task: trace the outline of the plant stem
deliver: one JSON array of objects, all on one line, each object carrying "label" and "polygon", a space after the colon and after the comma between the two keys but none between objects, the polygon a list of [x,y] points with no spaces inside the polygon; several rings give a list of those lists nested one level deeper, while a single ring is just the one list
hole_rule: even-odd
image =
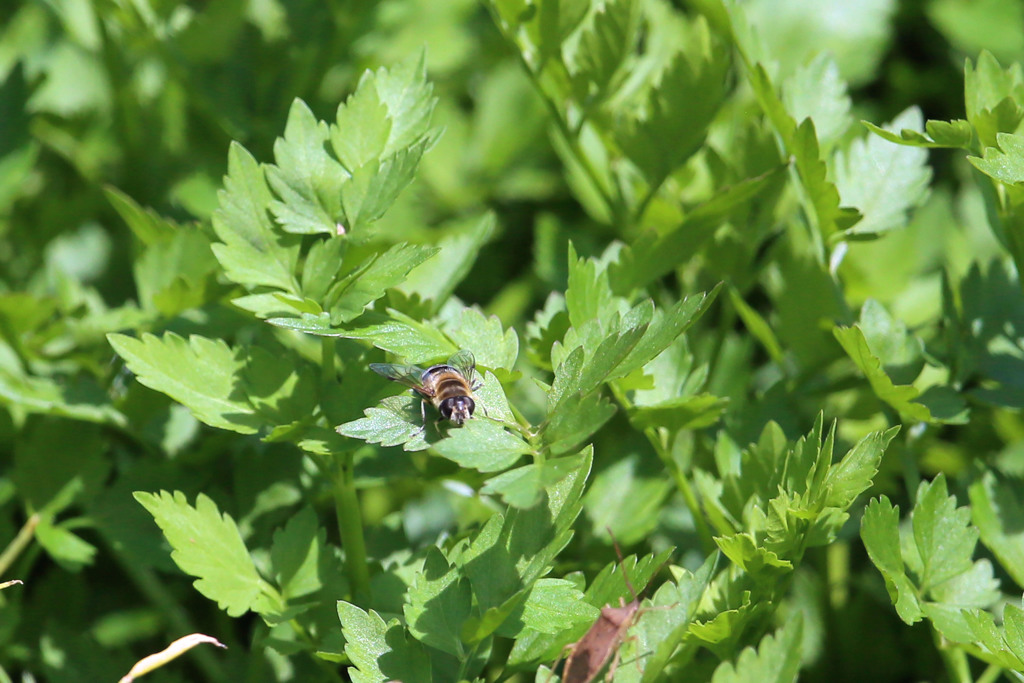
[{"label": "plant stem", "polygon": [[337,472],[333,479],[334,496],[337,519],[342,546],[345,552],[345,567],[352,589],[353,601],[359,604],[369,604],[371,593],[367,557],[360,506],[354,483],[354,471],[353,452],[337,454]]},{"label": "plant stem", "polygon": [[827,586],[830,606],[835,612],[841,609],[846,605],[849,594],[849,546],[846,542],[836,541],[828,546],[826,550]]},{"label": "plant stem", "polygon": [[3,576],[17,558],[25,549],[34,537],[34,531],[40,520],[39,514],[34,512],[26,521],[15,537],[0,555],[0,576]]},{"label": "plant stem", "polygon": [[965,652],[958,648],[944,647],[941,641],[941,637],[937,630],[932,626],[932,632],[934,644],[942,659],[949,679],[952,683],[973,683],[973,677],[971,676],[969,664]]},{"label": "plant stem", "polygon": [[670,469],[680,492],[687,506],[690,511],[704,551],[707,554],[713,553],[717,548],[710,529],[704,517],[698,500],[689,481],[675,462],[663,449],[659,448],[657,444],[659,440],[654,430],[649,428],[645,430],[645,434],[654,446],[658,454]]},{"label": "plant stem", "polygon": [[[667,450],[657,430],[653,428],[645,428],[643,432],[658,456],[669,470],[690,512],[704,552],[710,554],[717,548],[710,529],[704,517],[695,493],[689,481]],[[609,386],[618,403],[627,411],[632,407],[632,403],[622,390],[612,381]]]},{"label": "plant stem", "polygon": [[982,674],[976,679],[976,683],[993,683],[1000,676],[1003,671],[1003,668],[995,664],[990,664]]},{"label": "plant stem", "polygon": [[[506,42],[511,45],[517,58],[546,107],[560,135],[584,172],[604,202],[613,221],[620,221],[625,213],[621,202],[616,200],[602,183],[599,175],[588,157],[583,153],[578,136],[573,133],[554,100],[547,94],[540,81],[540,74],[531,67],[514,37],[509,34],[499,15],[488,5],[492,15],[492,20]],[[580,128],[586,119],[581,117]],[[615,182],[614,176],[611,182]]]},{"label": "plant stem", "polygon": [[[345,554],[345,566],[350,585],[353,602],[366,605],[371,596],[367,558],[360,504],[354,483],[354,463],[352,450],[341,453],[335,453],[335,463],[325,462],[317,458],[321,471],[329,476],[331,481],[341,544]],[[321,337],[321,380],[324,396],[329,387],[336,381],[335,358],[335,339],[330,337]]]}]

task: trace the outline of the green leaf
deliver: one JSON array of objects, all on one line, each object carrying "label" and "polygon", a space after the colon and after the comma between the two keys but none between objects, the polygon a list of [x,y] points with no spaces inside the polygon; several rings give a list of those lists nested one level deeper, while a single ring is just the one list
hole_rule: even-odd
[{"label": "green leaf", "polygon": [[[388,114],[388,109],[381,100],[376,88],[376,73],[367,70],[362,75],[356,89],[337,110],[335,125],[330,126],[329,135],[332,148],[345,169],[351,172],[367,164],[378,160],[383,154],[391,132],[392,121]],[[387,73],[383,68],[378,73]]]},{"label": "green leaf", "polygon": [[[557,55],[562,44],[566,39],[587,15],[590,4],[588,0],[542,0],[538,4],[540,9],[535,14],[534,20],[528,24],[529,34],[538,45],[539,57],[541,63]],[[520,16],[526,7],[525,4],[517,7],[517,13],[513,16]],[[510,3],[498,2],[494,4],[501,6]],[[505,8],[503,14],[511,9]]]},{"label": "green leaf", "polygon": [[629,412],[631,423],[640,429],[657,428],[664,428],[673,433],[683,429],[691,430],[703,428],[715,424],[729,403],[728,399],[708,394],[700,394],[692,396],[683,396],[658,403],[632,407]]},{"label": "green leaf", "polygon": [[728,661],[724,662],[716,669],[712,678],[712,683],[791,683],[796,681],[800,668],[802,651],[803,621],[799,615],[773,634],[769,634],[762,639],[756,651],[751,647],[743,648],[734,664]]},{"label": "green leaf", "polygon": [[[973,562],[972,557],[978,538],[978,530],[969,525],[970,509],[956,507],[956,497],[948,495],[944,476],[940,474],[933,482],[923,482],[918,489],[915,504],[911,517],[911,531],[900,543],[897,511],[884,499],[868,506],[862,524],[862,537],[873,561],[883,574],[891,597],[901,618],[909,624],[921,618],[922,610],[936,621],[937,625],[955,639],[962,639],[969,626],[960,610],[965,607],[989,607],[999,599],[998,583],[987,560]],[[904,562],[916,578],[916,586],[912,585],[903,570]],[[924,597],[930,598],[934,602],[922,603]]]},{"label": "green leaf", "polygon": [[500,495],[503,500],[511,506],[524,509],[532,507],[540,501],[544,491],[563,479],[581,466],[586,457],[583,452],[578,455],[546,460],[542,463],[526,465],[506,472],[488,480],[480,491],[485,494]]},{"label": "green leaf", "polygon": [[270,557],[275,579],[281,590],[282,596],[287,599],[302,598],[322,588],[325,580],[330,580],[330,576],[321,579],[319,572],[324,556],[331,554],[326,544],[326,531],[318,527],[318,521],[315,513],[311,507],[303,507],[298,513],[291,517],[285,525],[275,530],[270,551]]},{"label": "green leaf", "polygon": [[1024,116],[1024,71],[1017,62],[1004,70],[990,52],[984,50],[979,54],[976,67],[969,59],[965,61],[964,76],[965,106],[967,119],[975,129],[982,147],[996,147],[998,133],[1010,133],[1015,132]]},{"label": "green leaf", "polygon": [[644,656],[644,669],[641,680],[647,682],[659,681],[671,656],[682,642],[690,625],[696,616],[699,603],[714,575],[720,556],[717,552],[708,556],[698,570],[692,573],[683,569],[672,571],[677,583],[669,581],[659,587],[651,600],[651,609],[646,609],[646,603],[641,607],[642,615],[630,630],[630,635],[622,649],[622,657],[626,660],[633,653]]},{"label": "green leaf", "polygon": [[238,617],[250,610],[260,612],[268,611],[264,595],[265,585],[259,574],[232,518],[226,514],[222,515],[213,501],[202,493],[198,495],[195,507],[190,506],[182,492],[161,491],[158,495],[140,491],[134,494],[135,499],[151,513],[173,550],[172,558],[182,571],[199,579],[193,584],[200,593],[213,600],[231,616]]},{"label": "green leaf", "polygon": [[378,348],[402,356],[408,363],[418,364],[445,358],[457,352],[459,348],[433,327],[417,321],[392,309],[388,309],[389,318],[377,315],[364,316],[365,320],[381,321],[353,329],[341,329],[332,327],[327,314],[317,315],[303,314],[301,318],[271,318],[267,322],[281,328],[323,336],[332,336],[370,341]]},{"label": "green leaf", "polygon": [[936,607],[954,612],[968,608],[989,608],[999,602],[1003,596],[999,589],[999,580],[994,577],[992,565],[986,558],[976,562],[967,570],[931,589],[930,596],[934,601],[926,604],[926,613],[930,613]]},{"label": "green leaf", "polygon": [[405,451],[416,451],[428,448],[427,436],[433,438],[428,427],[424,426],[422,416],[423,400],[406,394],[384,398],[378,406],[366,408],[365,417],[337,426],[336,431],[341,435],[364,440],[370,443],[378,443],[384,446],[402,445]]},{"label": "green leaf", "polygon": [[104,192],[109,202],[132,231],[136,238],[144,245],[153,245],[171,238],[182,228],[178,225],[161,216],[151,209],[145,209],[129,196],[117,188],[109,186],[104,188]]},{"label": "green leaf", "polygon": [[851,104],[845,81],[841,78],[838,67],[831,55],[823,52],[806,65],[799,66],[794,74],[785,81],[782,88],[782,100],[786,110],[795,121],[802,121],[807,118],[813,119],[819,142],[827,149],[838,140],[849,127],[851,122],[849,112]]},{"label": "green leaf", "polygon": [[901,551],[899,525],[899,509],[893,507],[886,496],[871,501],[865,510],[861,523],[861,537],[870,558],[882,574],[890,597],[901,619],[908,624],[913,624],[923,617],[922,606],[915,588],[905,573]]},{"label": "green leaf", "polygon": [[521,615],[524,603],[528,595],[528,590],[524,589],[516,593],[499,606],[489,608],[479,617],[470,616],[463,624],[462,635],[463,642],[474,644],[478,643],[490,636],[499,628],[508,622],[520,623],[517,615]]},{"label": "green leaf", "polygon": [[459,348],[471,350],[474,354],[478,364],[488,368],[503,368],[511,370],[514,366],[518,355],[519,344],[515,329],[504,330],[501,321],[495,316],[486,316],[477,308],[464,308],[444,326],[445,333]]},{"label": "green leaf", "polygon": [[829,467],[823,484],[827,492],[824,502],[824,506],[847,510],[857,497],[871,486],[873,477],[878,471],[883,454],[891,441],[899,431],[898,426],[882,432],[873,432],[864,437],[838,462]]},{"label": "green leaf", "polygon": [[535,582],[528,593],[521,612],[517,615],[520,626],[518,631],[505,628],[499,630],[500,634],[506,637],[516,637],[524,630],[528,629],[539,633],[556,634],[580,624],[590,624],[596,619],[597,613],[593,606],[583,600],[583,592],[577,589],[572,582],[559,579],[542,578]]},{"label": "green leaf", "polygon": [[794,565],[788,560],[782,559],[774,552],[758,544],[750,533],[743,533],[725,537],[715,537],[715,543],[730,560],[749,574],[763,580],[765,574],[776,577],[781,574],[780,570],[787,572],[792,571]]},{"label": "green leaf", "polygon": [[558,455],[575,450],[606,423],[616,413],[616,407],[599,393],[582,394],[578,392],[559,402],[557,408],[543,426],[539,435],[546,447],[552,455]]},{"label": "green leaf", "polygon": [[638,36],[638,4],[633,0],[610,0],[597,7],[579,33],[579,42],[569,66],[571,78],[578,99],[596,103],[612,95],[624,79],[621,71],[626,59],[631,53]]},{"label": "green leaf", "polygon": [[290,361],[287,356],[276,355],[261,347],[254,346],[249,349],[249,355],[244,370],[236,380],[241,386],[250,404],[267,425],[285,425],[298,421],[308,420],[315,413],[317,402],[317,382],[311,367]]},{"label": "green leaf", "polygon": [[433,445],[435,451],[440,455],[464,467],[475,469],[482,472],[492,472],[506,469],[517,461],[521,456],[532,452],[531,446],[518,436],[507,431],[499,424],[486,419],[471,419],[462,426],[448,428],[446,437]]},{"label": "green leaf", "polygon": [[352,170],[350,180],[341,187],[341,203],[345,231],[355,234],[361,234],[369,224],[379,219],[390,207],[412,180],[423,154],[436,141],[431,138],[378,160],[372,160]]},{"label": "green leaf", "polygon": [[537,311],[533,320],[526,323],[527,343],[527,352],[531,360],[540,367],[551,370],[551,354],[554,344],[563,338],[568,330],[570,324],[564,298],[560,293],[552,292],[545,301],[544,308]]},{"label": "green leaf", "polygon": [[827,166],[820,151],[815,128],[812,120],[806,119],[795,129],[790,150],[813,214],[813,221],[820,233],[827,237],[839,230],[846,230],[859,221],[862,216],[854,209],[840,206],[840,190],[828,177]]},{"label": "green leaf", "polygon": [[756,29],[757,46],[743,45],[748,50],[757,49],[756,59],[768,58],[778,62],[782,73],[790,73],[800,64],[823,52],[829,52],[835,60],[843,77],[853,84],[860,85],[874,77],[876,66],[885,55],[892,33],[897,3],[893,0],[873,0],[853,6],[840,0],[823,0],[810,7],[800,0],[759,0],[743,6],[746,11],[741,20]]},{"label": "green leaf", "polygon": [[[548,399],[550,413],[566,397],[570,397],[577,392],[584,396],[595,390],[604,382],[615,377],[617,370],[648,330],[646,323],[636,327],[631,327],[620,333],[611,332],[584,361],[580,360],[581,366],[578,371],[573,369],[574,365],[560,365],[555,374],[555,381]],[[573,358],[574,351],[568,358]]]},{"label": "green leaf", "polygon": [[782,363],[784,359],[783,348],[767,320],[744,300],[737,289],[730,287],[728,291],[730,298],[730,302],[743,322],[746,328],[761,344],[775,363]]},{"label": "green leaf", "polygon": [[912,516],[913,534],[922,564],[918,584],[924,590],[928,590],[970,569],[972,565],[971,557],[979,536],[978,529],[969,526],[970,509],[965,507],[957,508],[955,496],[948,495],[944,476],[940,474],[932,483],[924,483],[919,487]]},{"label": "green leaf", "polygon": [[480,377],[482,384],[474,393],[477,400],[477,411],[475,415],[483,415],[488,418],[501,421],[510,424],[515,424],[517,420],[510,407],[501,383],[493,373],[487,371]]},{"label": "green leaf", "polygon": [[315,240],[306,255],[301,278],[301,290],[304,296],[318,302],[324,302],[327,292],[335,283],[342,268],[349,241],[341,237]]},{"label": "green leaf", "polygon": [[438,548],[430,547],[427,551],[423,568],[409,588],[404,606],[404,614],[410,633],[422,643],[462,659],[466,657],[461,635],[464,621],[470,616],[472,595],[469,582],[456,568],[451,566]]},{"label": "green leaf", "polygon": [[409,272],[438,253],[438,248],[404,243],[392,246],[386,252],[374,254],[330,288],[325,303],[331,314],[332,322],[348,322],[360,316],[368,305],[382,297],[387,290],[401,283]]},{"label": "green leaf", "polygon": [[107,335],[109,342],[142,384],[167,395],[187,407],[197,419],[212,426],[245,434],[255,433],[265,424],[248,401],[238,396],[237,381],[245,366],[246,360],[241,350],[233,350],[223,341],[194,336],[187,341],[171,332],[159,338],[147,333],[138,339],[118,334]]},{"label": "green leaf", "polygon": [[0,366],[0,403],[31,413],[49,415],[123,427],[127,424],[127,417],[113,406],[110,396],[90,377],[84,377],[61,380],[12,373]]},{"label": "green leaf", "polygon": [[219,194],[220,206],[213,216],[213,227],[222,243],[215,243],[212,248],[226,275],[230,280],[248,288],[267,286],[293,294],[299,294],[295,276],[299,257],[299,238],[277,232],[267,212],[273,199],[261,168],[254,158],[240,145],[232,142],[228,160],[228,174],[224,180],[224,189]]},{"label": "green leaf", "polygon": [[595,606],[620,605],[620,600],[631,601],[634,597],[629,585],[640,594],[644,593],[656,572],[660,571],[671,556],[674,548],[669,548],[656,554],[648,554],[638,559],[635,555],[628,556],[621,561],[617,560],[607,563],[587,588],[586,600]]},{"label": "green leaf", "polygon": [[208,279],[217,271],[217,261],[212,251],[210,241],[206,235],[196,230],[181,228],[170,237],[148,247],[136,260],[133,269],[140,303],[145,309],[159,311],[163,316],[172,317],[185,310],[203,305],[207,298]]},{"label": "green leaf", "polygon": [[920,374],[924,366],[924,344],[919,338],[908,332],[906,325],[900,320],[890,315],[884,307],[872,298],[863,304],[858,324],[870,348],[883,364],[887,374],[896,382],[907,384],[914,381]]},{"label": "green leaf", "polygon": [[494,235],[496,223],[495,214],[488,212],[478,219],[473,219],[458,223],[452,230],[437,242],[438,253],[433,257],[411,271],[404,282],[398,287],[401,291],[411,294],[418,294],[422,300],[431,300],[434,304],[433,313],[437,311],[443,303],[449,299],[457,286],[469,273],[481,249]]},{"label": "green leaf", "polygon": [[611,263],[608,270],[612,289],[618,294],[628,294],[636,288],[644,287],[671,272],[674,268],[687,262],[714,233],[734,212],[744,209],[755,199],[779,185],[785,177],[786,166],[778,166],[756,177],[747,178],[721,189],[711,199],[689,211],[681,222],[663,231],[643,233],[634,243],[621,251],[618,260]]},{"label": "green leaf", "polygon": [[932,415],[926,406],[913,400],[920,396],[920,392],[912,385],[895,385],[884,370],[880,359],[872,353],[862,330],[858,326],[848,327],[837,326],[833,329],[833,333],[847,354],[867,378],[876,396],[894,408],[906,419],[924,422],[932,421]]},{"label": "green leaf", "polygon": [[349,175],[342,166],[327,153],[325,145],[329,135],[328,126],[317,119],[307,105],[299,98],[292,103],[283,137],[275,141],[274,152],[276,164],[268,167],[266,173],[270,186],[280,199],[272,202],[269,207],[283,230],[290,233],[305,234],[323,233],[333,236],[337,234],[337,222],[340,217],[340,192]]},{"label": "green leaf", "polygon": [[641,338],[626,357],[609,376],[607,380],[615,380],[623,377],[646,365],[668,347],[707,311],[716,298],[721,288],[721,284],[717,284],[712,290],[687,296],[667,310],[655,309],[649,325]]},{"label": "green leaf", "polygon": [[996,136],[998,147],[992,146],[984,148],[981,159],[975,156],[967,156],[968,161],[979,170],[994,179],[1009,185],[1013,185],[1024,182],[1024,135],[1004,133],[999,132]]},{"label": "green leaf", "polygon": [[980,610],[963,610],[961,613],[969,631],[967,640],[972,640],[983,646],[984,650],[980,655],[986,660],[1009,669],[1019,671],[1024,668],[1024,642],[1022,626],[1024,626],[1020,607],[1007,603],[1003,616],[1003,621],[1005,628],[1001,629],[996,626],[992,613]]},{"label": "green leaf", "polygon": [[565,296],[565,301],[571,324],[575,328],[582,328],[588,321],[606,319],[616,308],[613,304],[613,294],[609,285],[606,269],[594,259],[578,258],[574,246],[570,243],[568,249],[568,280]]},{"label": "green leaf", "polygon": [[677,168],[698,150],[703,143],[708,127],[718,111],[725,94],[727,72],[729,68],[728,51],[724,50],[702,20],[697,26],[692,45],[699,46],[700,54],[690,55],[678,53],[649,91],[643,113],[615,129],[615,134],[624,153],[641,171],[649,185],[656,188]]},{"label": "green leaf", "polygon": [[64,570],[70,572],[77,572],[86,566],[92,565],[96,554],[97,548],[73,533],[63,526],[53,524],[49,518],[43,517],[35,527],[34,538],[52,559]]},{"label": "green leaf", "polygon": [[1018,586],[1024,585],[1024,503],[1019,480],[1000,475],[992,470],[987,470],[970,484],[968,491],[971,503],[972,520],[979,530],[982,542],[999,560],[1002,567],[1014,580]]},{"label": "green leaf", "polygon": [[619,543],[630,544],[639,542],[654,532],[657,525],[657,513],[674,488],[671,477],[666,476],[664,470],[652,467],[634,452],[625,456],[621,455],[611,464],[595,474],[585,498],[586,513],[592,527],[599,530],[610,529]]},{"label": "green leaf", "polygon": [[396,617],[386,624],[374,610],[366,612],[351,603],[338,601],[338,614],[345,639],[345,653],[353,665],[347,671],[353,683],[384,683],[388,681],[401,681],[405,683],[431,683],[433,679],[431,660],[420,643],[409,636]]},{"label": "green leaf", "polygon": [[[862,213],[862,219],[845,234],[852,235],[877,235],[906,225],[908,211],[922,203],[926,196],[931,177],[931,171],[927,164],[928,153],[922,149],[904,146],[894,147],[884,139],[871,135],[854,141],[848,149],[837,154],[833,167],[835,182],[844,205],[854,207]],[[923,122],[920,110],[913,106],[901,114],[885,127],[893,130],[922,128]]]},{"label": "green leaf", "polygon": [[592,450],[586,449],[579,468],[545,490],[546,494],[540,503],[528,509],[510,509],[504,518],[499,514],[494,515],[472,541],[460,561],[473,586],[473,591],[481,611],[500,607],[523,589],[532,585],[539,577],[548,572],[554,559],[572,537],[572,526],[580,510],[580,498],[592,462]]},{"label": "green leaf", "polygon": [[760,64],[755,64],[749,72],[750,83],[759,102],[776,133],[782,140],[786,150],[792,156],[804,193],[802,200],[809,219],[821,235],[828,237],[837,231],[851,227],[860,217],[856,211],[840,208],[840,196],[836,185],[828,179],[827,167],[820,149],[814,121],[808,118],[803,120],[798,126],[783,104],[765,68]]},{"label": "green leaf", "polygon": [[741,596],[742,603],[738,607],[722,610],[708,621],[692,623],[688,633],[724,660],[738,649],[742,637],[752,623],[761,623],[769,609],[765,603],[752,603],[749,590]]},{"label": "green leaf", "polygon": [[427,81],[426,52],[422,50],[388,69],[378,69],[372,76],[374,88],[387,109],[392,124],[384,154],[413,146],[432,134],[430,123],[437,100],[432,94],[434,86]]},{"label": "green leaf", "polygon": [[529,5],[527,0],[488,0],[486,4],[490,9],[497,14],[503,24],[509,27],[517,27],[524,22],[530,20],[535,14],[535,8]]},{"label": "green leaf", "polygon": [[888,141],[903,145],[931,148],[956,148],[968,150],[972,149],[973,129],[968,121],[961,119],[947,121],[928,120],[925,124],[925,134],[913,129],[900,129],[899,134],[863,120],[861,122],[868,130]]},{"label": "green leaf", "polygon": [[[780,137],[788,149],[793,145],[797,127],[795,119],[789,114],[772,81],[765,66],[759,63],[752,65],[748,72],[748,78],[754,94],[760,106],[776,133]],[[807,125],[813,130],[813,122],[805,119],[801,125]],[[815,135],[815,152],[817,149],[817,139]]]}]

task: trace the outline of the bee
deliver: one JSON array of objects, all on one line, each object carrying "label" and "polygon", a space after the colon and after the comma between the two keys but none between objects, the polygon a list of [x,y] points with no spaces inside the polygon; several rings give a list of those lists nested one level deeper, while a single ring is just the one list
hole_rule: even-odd
[{"label": "bee", "polygon": [[[411,365],[370,363],[370,369],[386,378],[400,383],[411,388],[420,395],[430,400],[439,413],[440,420],[448,420],[460,427],[472,416],[476,406],[472,391],[480,388],[483,383],[475,379],[475,359],[471,351],[462,350],[452,356],[443,364],[433,365],[426,369]],[[424,400],[421,409],[425,426],[426,420]]]}]

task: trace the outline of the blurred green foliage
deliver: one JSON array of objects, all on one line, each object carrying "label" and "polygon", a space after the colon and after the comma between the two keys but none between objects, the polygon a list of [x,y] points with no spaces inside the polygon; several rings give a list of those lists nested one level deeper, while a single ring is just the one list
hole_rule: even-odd
[{"label": "blurred green foliage", "polygon": [[[111,681],[179,636],[202,631],[229,645],[228,651],[199,648],[149,675],[153,681],[544,680],[564,647],[581,639],[604,606],[632,599],[626,579],[647,596],[622,647],[614,680],[813,681],[991,680],[1024,672],[1020,601],[1024,458],[1024,190],[1024,10],[1013,0],[821,0],[463,0],[134,2],[25,0],[0,6],[0,583],[0,624],[0,680]],[[435,425],[431,408],[370,371],[369,362],[439,363],[462,348],[476,353],[478,412],[464,427]],[[629,554],[619,566],[609,530]]]}]

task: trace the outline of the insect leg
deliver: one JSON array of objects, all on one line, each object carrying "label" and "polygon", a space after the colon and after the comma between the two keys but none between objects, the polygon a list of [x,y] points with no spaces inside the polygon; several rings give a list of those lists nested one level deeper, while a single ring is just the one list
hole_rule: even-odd
[{"label": "insect leg", "polygon": [[[551,678],[553,677],[557,668],[558,664],[564,660],[566,661],[566,668],[563,669],[563,674],[567,669],[572,660],[575,653],[575,648],[578,643],[569,643],[564,645],[555,661],[551,665],[547,678],[545,679],[545,683],[550,683]],[[568,650],[568,658],[566,658],[566,653]]]},{"label": "insect leg", "polygon": [[421,400],[421,412],[422,424],[419,433],[421,434],[425,432],[426,428],[425,402],[425,401]]}]

